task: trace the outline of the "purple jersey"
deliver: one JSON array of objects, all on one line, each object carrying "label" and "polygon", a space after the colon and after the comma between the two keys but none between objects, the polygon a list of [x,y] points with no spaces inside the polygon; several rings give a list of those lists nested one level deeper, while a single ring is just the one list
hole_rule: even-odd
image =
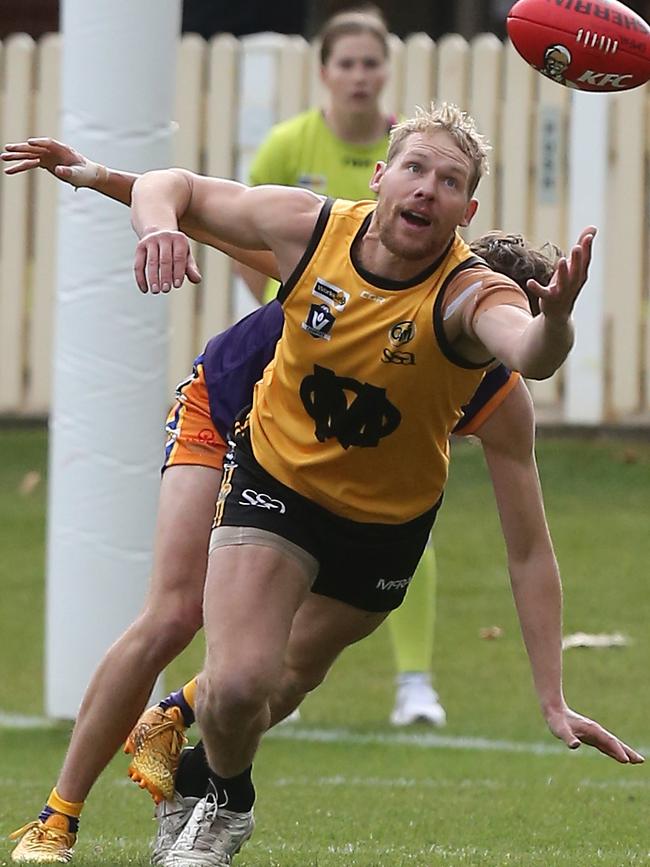
[{"label": "purple jersey", "polygon": [[[254,385],[261,377],[264,369],[274,355],[277,342],[280,338],[284,322],[281,304],[275,300],[257,309],[229,328],[209,340],[203,352],[195,361],[203,364],[212,420],[221,437],[226,438],[235,418],[243,408],[251,404]],[[486,374],[470,401],[463,408],[463,416],[454,429],[454,433],[463,434],[472,421],[496,394],[510,382],[512,374],[505,366],[499,365]]]}]

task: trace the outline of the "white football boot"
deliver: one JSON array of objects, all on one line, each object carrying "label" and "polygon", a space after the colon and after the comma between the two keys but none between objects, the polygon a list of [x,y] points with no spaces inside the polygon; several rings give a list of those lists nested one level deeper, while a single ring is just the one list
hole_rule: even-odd
[{"label": "white football boot", "polygon": [[431,684],[431,679],[429,673],[419,672],[410,672],[397,676],[397,691],[395,705],[390,717],[391,724],[395,726],[406,726],[418,723],[423,723],[442,728],[446,723],[446,713],[439,700],[439,696]]}]

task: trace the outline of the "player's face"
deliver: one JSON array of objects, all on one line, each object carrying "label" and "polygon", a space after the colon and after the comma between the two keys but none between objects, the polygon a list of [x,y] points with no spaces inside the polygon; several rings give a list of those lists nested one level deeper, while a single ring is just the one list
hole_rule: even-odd
[{"label": "player's face", "polygon": [[469,195],[469,186],[473,168],[470,158],[462,152],[448,133],[442,130],[429,134],[415,133],[409,136],[389,166],[380,164],[370,186],[379,195],[374,221],[383,244],[390,252],[409,260],[431,260],[439,255],[457,227],[469,225],[478,205]]},{"label": "player's face", "polygon": [[321,69],[322,81],[329,92],[332,105],[337,110],[354,114],[377,109],[379,97],[386,82],[388,71],[387,63],[382,43],[372,34],[342,35],[334,44],[326,64]]}]

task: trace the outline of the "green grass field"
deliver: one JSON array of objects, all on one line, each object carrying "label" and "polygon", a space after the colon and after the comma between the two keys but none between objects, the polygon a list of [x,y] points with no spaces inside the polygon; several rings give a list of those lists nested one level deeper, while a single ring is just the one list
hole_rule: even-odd
[{"label": "green grass field", "polygon": [[[480,448],[456,446],[447,498],[435,532],[440,581],[435,661],[437,684],[449,716],[448,728],[435,734],[425,728],[396,732],[386,722],[393,696],[391,659],[384,631],[348,651],[321,689],[305,702],[301,724],[280,731],[264,743],[256,767],[258,831],[235,863],[241,867],[280,867],[498,865],[590,867],[650,864],[650,832],[647,819],[650,796],[650,766],[622,767],[583,748],[572,754],[548,734],[537,710],[509,593],[501,538]],[[550,522],[565,583],[565,632],[624,632],[632,642],[625,648],[569,650],[565,655],[565,686],[570,704],[606,724],[635,746],[650,748],[648,560],[650,553],[650,444],[541,439],[538,454]],[[46,442],[42,430],[0,429],[0,572],[1,588],[0,713],[42,714],[42,639],[45,484],[26,496],[17,491],[27,471],[45,472]],[[80,867],[148,863],[148,842],[154,830],[150,801],[125,778],[126,758],[118,755],[95,789],[86,807],[74,862]],[[54,782],[68,737],[68,726],[32,730],[0,727],[0,833],[9,832],[35,816]],[[179,684],[199,666],[202,650],[199,640],[170,668],[168,684]],[[498,624],[505,633],[499,641],[480,640],[479,629]],[[9,864],[10,844],[0,843],[0,864]]]}]

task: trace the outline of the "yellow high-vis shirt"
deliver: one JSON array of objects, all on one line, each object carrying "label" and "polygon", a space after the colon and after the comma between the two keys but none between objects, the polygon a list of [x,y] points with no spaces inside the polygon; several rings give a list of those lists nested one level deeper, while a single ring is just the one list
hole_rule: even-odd
[{"label": "yellow high-vis shirt", "polygon": [[[249,172],[250,185],[275,184],[303,187],[322,195],[353,200],[365,200],[374,198],[369,183],[377,162],[386,159],[388,147],[390,126],[396,119],[391,118],[384,135],[374,142],[364,145],[346,142],[335,136],[325,121],[321,108],[313,108],[274,126],[257,151]],[[271,300],[276,295],[279,284],[271,279],[265,288],[265,301]]]},{"label": "yellow high-vis shirt", "polygon": [[367,230],[376,202],[326,201],[306,254],[280,293],[286,323],[275,353],[255,391],[250,420],[253,451],[258,462],[279,481],[338,515],[360,522],[403,523],[427,511],[438,501],[447,480],[449,435],[484,374],[485,366],[465,365],[445,348],[440,307],[449,278],[478,261],[458,233],[443,256],[415,280],[400,283],[371,275],[354,261],[353,242]]}]

